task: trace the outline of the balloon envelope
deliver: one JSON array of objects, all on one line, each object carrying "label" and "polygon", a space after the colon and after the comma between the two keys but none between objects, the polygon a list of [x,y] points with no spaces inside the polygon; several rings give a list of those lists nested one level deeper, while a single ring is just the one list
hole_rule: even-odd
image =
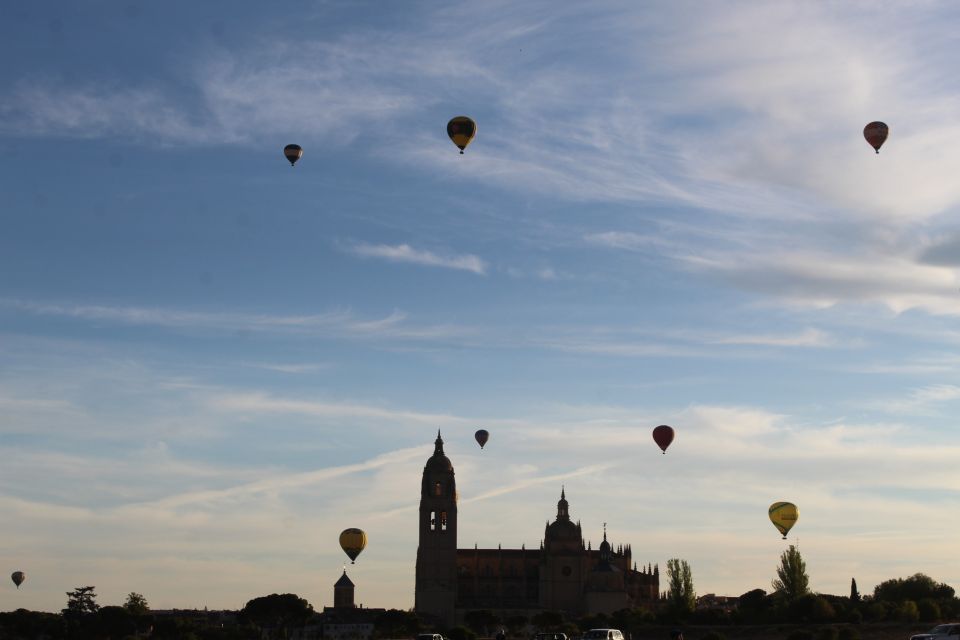
[{"label": "balloon envelope", "polygon": [[466,116],[458,116],[453,118],[448,122],[447,129],[448,136],[459,149],[462,155],[463,151],[476,135],[477,127],[475,122],[470,118]]},{"label": "balloon envelope", "polygon": [[489,432],[483,429],[481,429],[475,432],[475,438],[479,445],[483,448],[489,438]]},{"label": "balloon envelope", "polygon": [[653,439],[663,452],[665,454],[666,450],[673,440],[675,435],[673,428],[667,425],[659,425],[653,431]]},{"label": "balloon envelope", "polygon": [[783,536],[783,540],[787,539],[787,534],[796,523],[799,516],[799,512],[798,508],[795,504],[788,502],[775,502],[769,507],[768,512],[770,520]]},{"label": "balloon envelope", "polygon": [[339,539],[340,545],[353,564],[358,555],[364,550],[367,540],[365,532],[357,528],[349,528],[340,533]]},{"label": "balloon envelope", "polygon": [[889,131],[889,127],[884,123],[877,120],[866,125],[863,131],[864,138],[875,150],[878,154],[880,148],[884,143],[887,138]]},{"label": "balloon envelope", "polygon": [[292,166],[301,158],[303,153],[302,149],[299,145],[293,144],[288,144],[284,149],[284,154],[287,159],[291,164]]},{"label": "balloon envelope", "polygon": [[25,574],[21,571],[16,571],[11,574],[11,578],[14,583],[18,588],[24,582],[25,578]]}]

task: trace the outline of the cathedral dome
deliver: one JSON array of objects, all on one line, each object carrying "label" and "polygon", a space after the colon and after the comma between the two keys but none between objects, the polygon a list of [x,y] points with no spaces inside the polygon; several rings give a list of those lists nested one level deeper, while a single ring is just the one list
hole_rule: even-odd
[{"label": "cathedral dome", "polygon": [[574,539],[579,541],[582,535],[579,527],[574,523],[569,520],[557,520],[547,526],[547,534],[550,538],[555,540],[564,539]]},{"label": "cathedral dome", "polygon": [[620,570],[611,563],[612,551],[611,546],[607,540],[606,527],[604,523],[604,531],[603,540],[598,548],[599,556],[599,561],[593,569],[593,573],[615,573]]},{"label": "cathedral dome", "polygon": [[425,471],[436,472],[453,472],[453,467],[451,462],[448,457],[444,454],[443,447],[443,442],[438,429],[438,435],[435,444],[435,449],[434,453],[428,460],[425,466]]},{"label": "cathedral dome", "polygon": [[606,534],[604,531],[604,538],[598,548],[601,558],[609,559],[611,552],[611,547],[609,543],[606,538]]}]

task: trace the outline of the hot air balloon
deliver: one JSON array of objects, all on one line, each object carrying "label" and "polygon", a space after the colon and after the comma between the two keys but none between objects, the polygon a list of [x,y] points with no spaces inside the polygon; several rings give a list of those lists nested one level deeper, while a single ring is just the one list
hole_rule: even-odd
[{"label": "hot air balloon", "polygon": [[19,590],[20,585],[24,582],[25,578],[24,572],[20,571],[16,571],[11,574],[11,579]]},{"label": "hot air balloon", "polygon": [[489,438],[489,432],[483,429],[481,429],[475,432],[475,438],[478,444],[483,448]]},{"label": "hot air balloon", "polygon": [[460,150],[460,154],[463,154],[463,150],[468,146],[476,134],[477,128],[476,124],[471,118],[464,116],[456,116],[449,121],[447,125],[447,131],[448,135],[453,142]]},{"label": "hot air balloon", "polygon": [[340,533],[339,539],[340,545],[351,560],[351,564],[354,564],[357,557],[365,548],[367,539],[364,531],[357,528],[349,528]]},{"label": "hot air balloon", "polygon": [[296,144],[289,144],[285,146],[283,151],[285,156],[292,166],[302,157],[303,152],[301,147]]},{"label": "hot air balloon", "polygon": [[875,121],[866,125],[863,131],[864,138],[875,150],[879,155],[879,149],[884,143],[888,136],[889,130],[888,126],[884,123],[879,121]]},{"label": "hot air balloon", "polygon": [[770,520],[783,536],[784,541],[787,539],[787,534],[796,523],[799,516],[799,512],[798,508],[795,504],[788,502],[775,502],[769,507],[768,512]]},{"label": "hot air balloon", "polygon": [[664,454],[674,438],[674,429],[667,425],[660,425],[655,428],[652,433],[654,441],[661,449]]}]

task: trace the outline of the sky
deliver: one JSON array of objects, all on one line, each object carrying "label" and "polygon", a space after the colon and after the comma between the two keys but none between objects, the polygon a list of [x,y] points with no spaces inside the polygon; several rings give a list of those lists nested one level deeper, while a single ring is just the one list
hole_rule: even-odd
[{"label": "sky", "polygon": [[[960,405],[960,89],[956,79],[960,6],[950,2],[420,2],[306,1],[294,3],[93,0],[83,3],[4,3],[0,13],[0,182],[0,571],[27,573],[23,588],[0,587],[0,609],[60,610],[74,586],[95,585],[101,606],[141,592],[153,608],[239,608],[256,596],[293,591],[318,608],[330,605],[345,559],[336,538],[347,526],[365,529],[369,546],[348,570],[363,606],[412,608],[420,476],[439,428],[457,473],[460,547],[537,546],[563,489],[588,541],[630,545],[639,564],[688,560],[698,594],[734,595],[769,586],[784,548],[798,543],[815,592],[842,594],[921,571],[960,590],[960,439],[955,418]],[[798,504],[801,518],[785,543],[767,519],[767,506],[782,499]],[[456,114],[475,118],[479,134],[462,156],[447,138],[444,125]],[[888,123],[891,135],[878,156],[862,138],[863,126],[874,119]],[[655,425],[672,424],[678,435],[665,456],[650,438]],[[290,142],[305,150],[293,169],[281,153]],[[478,427],[492,434],[483,451],[472,439]]]}]

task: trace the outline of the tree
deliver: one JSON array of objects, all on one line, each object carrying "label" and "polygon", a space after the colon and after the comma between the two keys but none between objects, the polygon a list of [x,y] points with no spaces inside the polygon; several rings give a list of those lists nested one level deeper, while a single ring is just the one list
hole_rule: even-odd
[{"label": "tree", "polygon": [[472,631],[462,626],[456,626],[448,630],[448,631],[445,635],[452,640],[475,640],[476,636]]},{"label": "tree", "polygon": [[859,592],[857,586],[855,578],[852,578],[851,580],[850,599],[852,603],[857,603],[861,601],[861,597]]},{"label": "tree", "polygon": [[559,612],[551,611],[541,611],[533,616],[532,621],[533,625],[542,631],[549,631],[563,623],[563,617]]},{"label": "tree", "polygon": [[528,618],[523,615],[514,615],[506,618],[505,622],[511,635],[518,635],[528,623]]},{"label": "tree", "polygon": [[78,618],[95,613],[100,609],[96,602],[96,595],[94,592],[95,586],[76,587],[73,591],[67,593],[68,598],[67,609],[63,610],[64,616],[69,617]]},{"label": "tree", "polygon": [[778,578],[772,581],[772,587],[777,594],[788,602],[792,602],[809,593],[809,578],[806,572],[806,567],[798,549],[794,545],[790,545],[788,549],[781,554],[781,563],[777,570]]},{"label": "tree", "polygon": [[874,600],[898,603],[907,600],[919,601],[925,598],[931,598],[935,600],[949,600],[953,598],[955,593],[954,589],[945,583],[938,583],[930,577],[922,573],[918,573],[906,579],[897,578],[885,581],[877,585],[874,590]]},{"label": "tree", "polygon": [[95,635],[98,620],[96,614],[99,608],[96,602],[96,595],[94,591],[94,586],[76,587],[73,591],[65,593],[68,597],[67,608],[62,610],[68,637],[83,637]]},{"label": "tree", "polygon": [[17,638],[63,638],[62,620],[60,614],[30,611],[22,608],[11,612],[0,613],[0,638]]},{"label": "tree", "polygon": [[764,590],[758,588],[747,592],[739,596],[737,610],[742,620],[747,623],[755,623],[762,622],[772,605],[771,597],[770,599]]},{"label": "tree", "polygon": [[942,615],[940,606],[936,601],[930,598],[924,598],[917,603],[920,621],[927,622],[933,622],[941,619]]},{"label": "tree", "polygon": [[271,627],[281,634],[281,637],[287,637],[289,628],[302,627],[314,612],[313,607],[304,599],[296,595],[297,594],[273,594],[253,599],[247,602],[241,613],[248,619],[263,630],[267,627]]},{"label": "tree", "polygon": [[695,610],[696,600],[691,570],[687,561],[675,558],[667,560],[667,569],[669,588],[667,597],[670,605],[678,614],[690,613]]},{"label": "tree", "polygon": [[466,613],[463,618],[465,623],[472,631],[485,636],[491,635],[489,630],[495,626],[500,624],[500,619],[489,610],[474,610]]},{"label": "tree", "polygon": [[112,606],[105,606],[100,609],[98,613],[98,625],[99,634],[112,638],[127,638],[137,632],[137,626],[135,618],[131,612],[124,607]]},{"label": "tree", "polygon": [[919,610],[916,602],[909,600],[905,600],[901,604],[897,611],[897,615],[900,620],[904,622],[913,623],[919,621]]},{"label": "tree", "polygon": [[131,592],[127,597],[127,599],[123,606],[130,614],[137,616],[149,614],[149,606],[144,596],[135,592]]},{"label": "tree", "polygon": [[417,616],[414,612],[395,609],[391,609],[386,611],[377,618],[375,622],[375,626],[377,633],[380,637],[387,638],[410,637],[414,636],[420,631],[420,622]]}]

